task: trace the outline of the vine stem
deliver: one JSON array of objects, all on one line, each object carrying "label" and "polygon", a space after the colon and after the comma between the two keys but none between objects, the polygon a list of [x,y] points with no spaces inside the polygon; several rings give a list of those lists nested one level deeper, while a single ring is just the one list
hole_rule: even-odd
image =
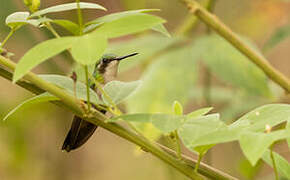
[{"label": "vine stem", "polygon": [[86,64],[84,67],[85,72],[86,84],[87,98],[88,111],[90,112],[91,108],[90,97],[90,91],[89,80],[88,75],[89,77],[88,67]]},{"label": "vine stem", "polygon": [[272,162],[274,171],[275,177],[276,180],[279,180],[279,176],[276,164],[275,159],[273,153],[273,145],[275,144],[271,145],[270,150],[270,155]]},{"label": "vine stem", "polygon": [[[188,15],[180,26],[177,27],[174,34],[177,35],[188,35],[191,30],[195,28],[198,24],[198,18],[196,16]],[[210,11],[212,10],[216,1],[217,0],[204,0],[201,5]]]},{"label": "vine stem", "polygon": [[195,166],[195,167],[194,171],[197,172],[198,172],[199,166],[204,155],[203,154],[199,154],[197,162]]},{"label": "vine stem", "polygon": [[48,30],[52,32],[51,33],[57,38],[60,38],[60,36],[52,26],[49,22],[45,22],[47,23],[44,23]]},{"label": "vine stem", "polygon": [[14,34],[15,30],[15,29],[12,28],[9,33],[5,38],[0,45],[0,48],[3,48],[6,43],[13,34]]},{"label": "vine stem", "polygon": [[176,144],[176,151],[178,159],[182,159],[181,145],[177,130],[174,131],[174,132]]},{"label": "vine stem", "polygon": [[80,28],[80,33],[82,34],[83,20],[82,14],[80,6],[80,0],[76,0],[77,6],[77,10],[78,20]]},{"label": "vine stem", "polygon": [[228,27],[214,15],[209,12],[198,3],[197,1],[193,0],[180,0],[186,4],[191,13],[195,15],[201,20],[214,30],[221,36],[224,38],[243,54],[247,57],[263,71],[269,78],[282,87],[285,91],[289,93],[290,91],[290,80],[280,72],[271,65],[267,59],[260,54],[254,50],[241,40],[239,36],[237,35]]}]

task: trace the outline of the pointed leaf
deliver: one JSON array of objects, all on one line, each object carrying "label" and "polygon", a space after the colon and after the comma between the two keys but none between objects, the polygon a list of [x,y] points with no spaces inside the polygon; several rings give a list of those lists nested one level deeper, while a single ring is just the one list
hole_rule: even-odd
[{"label": "pointed leaf", "polygon": [[[125,100],[127,98],[134,93],[141,84],[143,82],[139,81],[127,82],[115,81],[111,81],[104,86],[104,91],[108,94],[115,104],[118,104]],[[102,97],[102,98],[104,102],[108,104],[108,103],[103,94]]]},{"label": "pointed leaf", "polygon": [[123,11],[122,12],[114,13],[100,17],[92,21],[88,22],[85,26],[87,26],[93,24],[99,24],[106,23],[121,19],[122,18],[137,14],[139,14],[148,12],[157,11],[161,11],[158,9],[141,9],[137,10]]},{"label": "pointed leaf", "polygon": [[275,141],[285,139],[285,138],[290,137],[290,131],[283,130],[279,130],[269,133],[262,133],[248,132],[244,132],[241,136],[239,142],[244,154],[251,163],[254,166],[257,162],[263,155],[267,150]]},{"label": "pointed leaf", "polygon": [[[66,11],[76,9],[78,8],[77,5],[76,1],[75,3],[70,3],[58,5],[50,7],[49,8],[43,9],[32,14],[30,17],[34,17],[39,16],[50,13]],[[96,9],[105,10],[107,9],[102,6],[94,3],[80,2],[79,4],[81,9]]]},{"label": "pointed leaf", "polygon": [[97,33],[91,33],[78,37],[74,43],[73,43],[71,51],[73,58],[79,63],[85,65],[90,65],[95,63],[100,59],[104,52],[107,46],[107,39],[104,35]]},{"label": "pointed leaf", "polygon": [[103,34],[109,38],[114,38],[139,32],[149,29],[159,24],[161,24],[165,22],[165,20],[159,17],[147,14],[135,14],[135,15],[124,17],[120,19],[109,22],[104,24],[99,28],[95,31],[102,33],[100,34]]},{"label": "pointed leaf", "polygon": [[[212,115],[203,116],[186,120],[186,121],[182,126],[182,127],[178,129],[178,133],[183,142],[185,146],[193,150],[196,146],[194,144],[199,138],[206,135],[219,129],[226,128],[225,124],[219,120],[219,114],[210,114]],[[210,144],[205,144],[208,145]]]},{"label": "pointed leaf", "polygon": [[63,38],[58,38],[45,41],[35,46],[31,49],[21,58],[16,66],[16,68],[13,77],[13,81],[14,83],[21,78],[28,72],[38,65],[39,64],[52,57],[67,49],[72,46],[73,42],[77,39],[74,37],[61,37]]},{"label": "pointed leaf", "polygon": [[[159,11],[159,9],[141,9],[139,10],[135,10],[125,11],[117,13],[110,14],[105,16],[101,17],[89,22],[85,25],[86,27],[84,30],[84,32],[88,32],[93,30],[99,26],[105,23],[111,22],[116,20],[130,16],[137,14],[141,14],[143,13],[155,11]],[[171,37],[170,33],[167,30],[162,24],[159,24],[150,28],[153,30],[159,32],[163,34],[168,37]]]},{"label": "pointed leaf", "polygon": [[40,24],[39,21],[33,19],[29,20],[28,18],[29,16],[29,12],[16,12],[11,14],[6,18],[5,22],[6,24],[6,25],[10,27],[12,29],[16,29],[26,24],[30,24],[36,26],[38,26]]},{"label": "pointed leaf", "polygon": [[[56,85],[66,90],[72,95],[74,96],[74,83],[72,79],[68,77],[59,75],[39,75],[39,77],[40,77],[46,81]],[[77,81],[76,88],[76,95],[78,99],[87,100],[87,95],[86,86],[84,83],[78,82]],[[95,90],[90,89],[90,101],[94,104],[103,104],[99,99],[97,94],[93,91]]]},{"label": "pointed leaf", "polygon": [[238,122],[243,121],[250,121],[251,126],[248,126],[248,130],[254,131],[258,131],[262,132],[265,130],[265,126],[268,125],[272,127],[286,121],[290,121],[290,105],[286,104],[270,104],[259,107],[243,116],[238,120]]},{"label": "pointed leaf", "polygon": [[44,93],[39,95],[38,95],[31,98],[27,100],[26,100],[17,106],[8,113],[3,119],[3,121],[7,120],[10,116],[14,114],[21,109],[25,107],[28,107],[34,104],[36,104],[44,102],[55,101],[60,99],[48,93]]}]

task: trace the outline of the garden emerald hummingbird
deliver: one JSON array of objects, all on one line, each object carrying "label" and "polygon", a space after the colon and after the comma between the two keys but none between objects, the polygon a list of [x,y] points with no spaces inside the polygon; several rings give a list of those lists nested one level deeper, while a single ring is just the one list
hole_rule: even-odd
[{"label": "garden emerald hummingbird", "polygon": [[[84,120],[77,116],[74,116],[71,128],[68,133],[63,144],[62,149],[68,152],[72,150],[76,149],[84,144],[92,135],[96,129],[98,127],[93,124],[89,122]],[[103,85],[115,79],[117,75],[119,62],[124,59],[133,56],[137,55],[139,53],[133,53],[128,55],[119,57],[113,54],[107,54],[103,55],[99,62],[95,65],[95,68],[93,73],[93,77],[97,79],[102,79],[100,83]],[[95,84],[93,84],[89,87],[95,90]],[[106,110],[99,110],[104,114],[106,114]],[[96,90],[100,97],[101,93]]]}]

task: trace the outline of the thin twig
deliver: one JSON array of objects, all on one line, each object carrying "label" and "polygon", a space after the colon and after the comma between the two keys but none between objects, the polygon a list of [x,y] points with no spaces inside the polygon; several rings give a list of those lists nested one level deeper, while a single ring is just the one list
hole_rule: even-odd
[{"label": "thin twig", "polygon": [[181,154],[182,156],[181,147],[180,138],[179,138],[177,130],[174,131],[176,146],[176,151],[178,159],[182,159],[182,157]]},{"label": "thin twig", "polygon": [[254,50],[241,40],[241,38],[237,35],[228,27],[214,15],[209,12],[204,8],[197,2],[194,0],[180,0],[182,1],[186,4],[189,9],[191,13],[195,15],[201,20],[223,37],[235,47],[242,53],[246,56],[255,64],[271,79],[283,88],[286,92],[290,93],[290,80],[284,75],[279,71],[272,66],[267,59],[260,54]]},{"label": "thin twig", "polygon": [[14,34],[15,30],[16,29],[11,29],[9,33],[1,43],[0,45],[0,49],[3,48],[6,43],[13,34]]},{"label": "thin twig", "polygon": [[200,153],[198,156],[198,161],[197,162],[194,170],[196,171],[194,172],[198,172],[199,166],[203,157],[203,154]]},{"label": "thin twig", "polygon": [[86,84],[87,99],[88,111],[90,112],[91,107],[90,96],[90,89],[89,80],[88,75],[89,77],[88,67],[86,64],[84,67],[85,72]]},{"label": "thin twig", "polygon": [[278,180],[279,180],[279,176],[276,164],[275,159],[273,153],[273,145],[271,145],[270,150],[270,155],[272,162],[275,175],[275,179]]}]

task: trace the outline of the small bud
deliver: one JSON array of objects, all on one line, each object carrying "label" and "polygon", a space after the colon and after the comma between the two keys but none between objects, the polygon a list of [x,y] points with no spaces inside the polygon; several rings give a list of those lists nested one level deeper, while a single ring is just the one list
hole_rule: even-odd
[{"label": "small bud", "polygon": [[74,72],[71,73],[73,74],[69,77],[76,83],[77,81],[77,74]]},{"label": "small bud", "polygon": [[174,101],[173,106],[173,111],[175,115],[182,115],[183,113],[183,108],[180,102],[176,101]]},{"label": "small bud", "polygon": [[272,128],[271,127],[270,125],[266,124],[265,129],[266,133],[270,133]]},{"label": "small bud", "polygon": [[36,12],[38,9],[40,5],[40,0],[24,0],[24,4],[28,7],[31,12]]}]

